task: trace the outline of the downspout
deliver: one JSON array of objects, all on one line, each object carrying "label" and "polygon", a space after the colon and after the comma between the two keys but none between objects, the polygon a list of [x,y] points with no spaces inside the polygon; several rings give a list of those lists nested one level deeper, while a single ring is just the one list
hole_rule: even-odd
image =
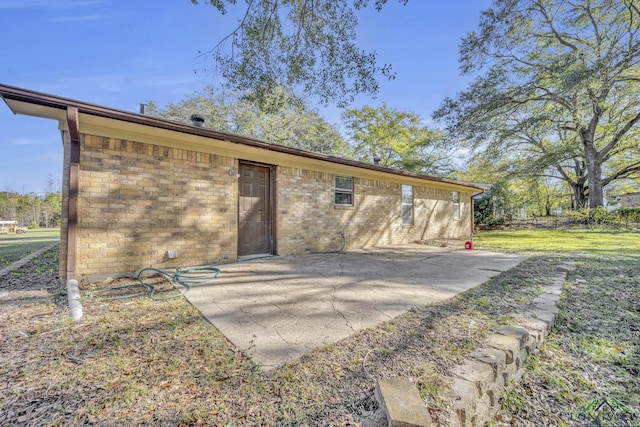
[{"label": "downspout", "polygon": [[66,279],[71,280],[76,279],[77,230],[78,218],[78,184],[80,153],[80,137],[78,119],[78,111],[77,107],[67,106],[67,125],[69,130],[70,142],[70,158],[69,181],[68,223],[67,234],[67,246]]},{"label": "downspout", "polygon": [[83,315],[83,310],[79,288],[76,278],[77,232],[78,216],[78,185],[80,154],[80,136],[78,120],[78,111],[77,107],[67,106],[67,126],[69,131],[70,143],[69,193],[67,219],[67,248],[66,273],[68,302],[71,315],[74,320],[80,319]]},{"label": "downspout", "polygon": [[475,225],[475,221],[474,214],[475,214],[474,207],[474,198],[479,195],[483,194],[487,191],[485,189],[481,189],[480,191],[476,193],[472,192],[471,198],[470,209],[471,233],[472,235],[476,233]]}]

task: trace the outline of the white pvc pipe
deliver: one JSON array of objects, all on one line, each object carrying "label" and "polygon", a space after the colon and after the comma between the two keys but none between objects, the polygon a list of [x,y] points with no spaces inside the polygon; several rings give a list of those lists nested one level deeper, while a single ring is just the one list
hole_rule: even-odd
[{"label": "white pvc pipe", "polygon": [[67,284],[68,302],[70,309],[71,315],[75,321],[81,318],[83,314],[83,309],[82,307],[80,294],[77,280],[73,279],[66,282]]}]

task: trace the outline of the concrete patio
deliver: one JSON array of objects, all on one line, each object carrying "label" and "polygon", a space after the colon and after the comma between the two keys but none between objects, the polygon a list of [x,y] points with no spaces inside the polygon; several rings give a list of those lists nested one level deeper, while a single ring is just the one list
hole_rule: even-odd
[{"label": "concrete patio", "polygon": [[370,327],[402,314],[412,307],[446,299],[482,283],[494,276],[519,264],[526,257],[475,250],[457,250],[414,244],[372,248],[341,253],[262,258],[220,266],[221,274],[212,282],[194,287],[187,297],[194,306],[232,342],[265,368],[272,368],[320,347],[343,339],[366,327]]}]

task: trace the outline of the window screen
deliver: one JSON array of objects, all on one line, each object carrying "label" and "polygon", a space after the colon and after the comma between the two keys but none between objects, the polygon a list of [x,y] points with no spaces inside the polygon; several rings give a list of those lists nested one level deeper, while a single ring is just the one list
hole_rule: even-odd
[{"label": "window screen", "polygon": [[353,206],[353,177],[335,176],[334,201],[335,205],[340,205]]},{"label": "window screen", "polygon": [[459,192],[454,192],[452,193],[453,207],[453,218],[460,218],[460,207]]},{"label": "window screen", "polygon": [[403,225],[413,225],[413,195],[412,186],[408,185],[402,185],[402,215]]}]

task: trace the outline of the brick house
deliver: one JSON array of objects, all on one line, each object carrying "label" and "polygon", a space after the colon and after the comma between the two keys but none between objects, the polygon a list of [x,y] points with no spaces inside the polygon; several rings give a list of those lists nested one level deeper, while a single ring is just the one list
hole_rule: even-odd
[{"label": "brick house", "polygon": [[636,192],[634,193],[627,193],[623,195],[620,196],[620,207],[625,208],[627,208],[640,207],[640,192]]},{"label": "brick house", "polygon": [[129,275],[144,267],[169,268],[184,267],[229,261],[258,254],[292,255],[443,238],[468,238],[472,232],[473,219],[472,195],[482,189],[468,184],[404,172],[389,168],[291,148],[200,127],[187,125],[12,87],[0,85],[0,94],[12,112],[58,120],[64,147],[63,188],[63,214],[60,251],[60,274],[65,279]]}]

